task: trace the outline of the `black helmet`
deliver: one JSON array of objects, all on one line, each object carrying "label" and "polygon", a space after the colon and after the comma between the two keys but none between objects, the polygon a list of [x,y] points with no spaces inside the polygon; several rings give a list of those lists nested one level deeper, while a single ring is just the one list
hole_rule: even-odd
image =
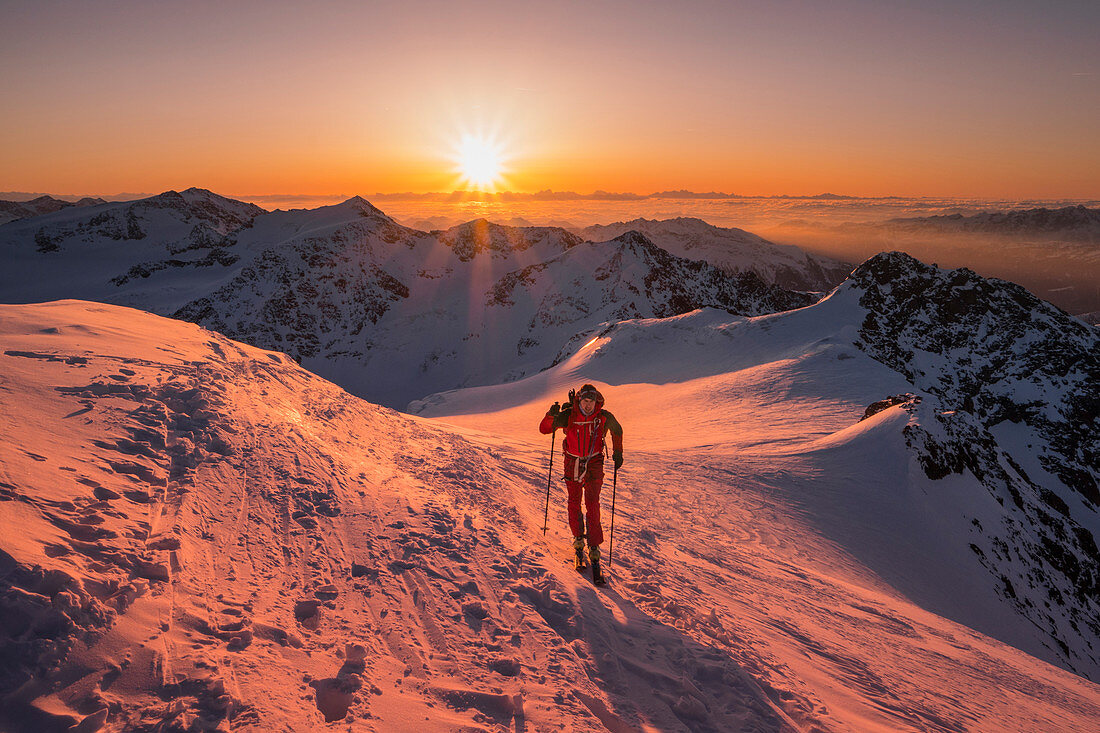
[{"label": "black helmet", "polygon": [[599,403],[603,403],[604,399],[601,393],[591,384],[585,384],[576,392],[576,398],[578,401],[582,399],[592,399]]}]

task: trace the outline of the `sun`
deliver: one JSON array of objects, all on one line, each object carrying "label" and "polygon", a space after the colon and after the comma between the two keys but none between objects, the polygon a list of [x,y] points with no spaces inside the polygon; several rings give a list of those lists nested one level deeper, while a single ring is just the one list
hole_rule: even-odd
[{"label": "sun", "polygon": [[488,137],[464,134],[455,148],[454,160],[458,174],[465,180],[466,186],[482,190],[492,190],[503,177],[504,169],[504,153],[501,144]]}]

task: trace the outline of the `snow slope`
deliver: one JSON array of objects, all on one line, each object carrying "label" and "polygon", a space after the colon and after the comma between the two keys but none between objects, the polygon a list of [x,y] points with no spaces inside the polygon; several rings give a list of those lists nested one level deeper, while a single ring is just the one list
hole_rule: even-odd
[{"label": "snow slope", "polygon": [[[964,476],[935,482],[913,467],[901,429],[913,418],[899,405],[857,423],[869,398],[899,391],[906,380],[852,345],[859,300],[850,292],[786,314],[737,319],[717,309],[620,325],[551,370],[512,384],[453,393],[442,403],[468,412],[429,422],[368,404],[300,368],[282,354],[257,350],[195,326],[113,306],[71,301],[0,308],[0,493],[0,607],[6,620],[0,640],[0,724],[16,730],[324,729],[331,720],[343,730],[824,731],[1092,730],[1100,712],[1100,687],[958,622],[949,611],[1004,619],[999,600],[982,590],[985,569],[961,559],[955,517],[939,505],[974,488]],[[607,557],[613,584],[599,592],[571,570],[560,489],[554,491],[548,535],[541,534],[548,440],[534,431],[546,402],[588,375],[600,379],[627,432],[627,463],[617,481],[616,542]],[[974,511],[995,512],[994,502],[974,493]]]},{"label": "snow slope", "polygon": [[[645,448],[714,460],[760,461],[753,478],[773,471],[785,476],[793,462],[814,479],[780,486],[796,502],[804,490],[830,501],[811,504],[810,521],[836,515],[825,527],[893,586],[927,608],[1094,679],[1100,676],[1100,576],[1097,412],[1100,395],[1100,339],[1094,331],[1011,283],[985,280],[965,270],[943,272],[895,252],[871,259],[824,301],[802,310],[737,321],[710,311],[668,320],[622,323],[553,370],[513,385],[435,395],[413,405],[422,415],[444,415],[466,426],[487,420],[507,433],[523,430],[522,419],[583,380],[612,385],[619,399],[609,406],[625,424],[637,423]],[[870,440],[867,425],[853,425],[868,404],[893,395],[915,393],[917,399],[899,399],[892,434]]]}]

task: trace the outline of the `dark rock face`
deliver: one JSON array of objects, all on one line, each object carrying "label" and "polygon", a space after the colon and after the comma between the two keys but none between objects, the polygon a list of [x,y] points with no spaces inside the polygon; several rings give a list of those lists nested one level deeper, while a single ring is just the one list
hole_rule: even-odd
[{"label": "dark rock face", "polygon": [[[730,274],[704,262],[679,258],[656,246],[639,232],[628,232],[609,242],[589,246],[602,248],[601,264],[592,273],[599,286],[599,292],[593,293],[567,286],[539,308],[535,319],[546,324],[562,317],[570,300],[574,309],[595,310],[610,304],[619,304],[619,319],[646,317],[662,318],[682,314],[703,307],[721,308],[737,315],[758,315],[794,309],[812,304],[817,299],[808,293],[791,291],[764,283],[754,272]],[[534,265],[504,276],[489,293],[487,305],[513,305],[516,290],[532,285],[552,270],[569,268],[569,263],[555,260]]]},{"label": "dark rock face", "polygon": [[893,406],[900,405],[915,405],[921,403],[921,398],[911,393],[905,393],[892,396],[875,402],[868,406],[859,421],[865,420]]},{"label": "dark rock face", "polygon": [[866,291],[860,302],[869,312],[860,332],[865,350],[881,362],[905,375],[916,385],[981,418],[989,428],[1006,421],[1034,426],[1050,443],[1050,452],[1039,457],[1045,468],[1094,506],[1100,504],[1100,495],[1095,470],[1100,464],[1100,436],[1095,429],[1100,415],[1100,334],[1017,285],[983,278],[966,269],[942,272],[905,255],[894,253],[873,258],[852,273],[852,282]]},{"label": "dark rock face", "polygon": [[982,278],[965,269],[944,272],[898,252],[872,257],[853,272],[849,283],[863,292],[859,303],[868,310],[857,345],[872,357],[906,376],[917,390],[930,397],[920,412],[923,419],[906,427],[906,437],[925,473],[933,480],[969,470],[1005,509],[999,527],[975,525],[973,549],[995,580],[1003,597],[1050,636],[1052,646],[1072,669],[1096,671],[1100,662],[1100,561],[1095,532],[1100,523],[1100,333],[1011,283]]},{"label": "dark rock face", "polygon": [[371,227],[355,224],[331,238],[309,238],[287,246],[268,249],[227,284],[209,296],[192,301],[172,315],[204,326],[259,347],[286,352],[298,359],[319,356],[327,344],[359,336],[369,325],[377,323],[395,302],[409,296],[408,286],[373,261],[369,254]]}]

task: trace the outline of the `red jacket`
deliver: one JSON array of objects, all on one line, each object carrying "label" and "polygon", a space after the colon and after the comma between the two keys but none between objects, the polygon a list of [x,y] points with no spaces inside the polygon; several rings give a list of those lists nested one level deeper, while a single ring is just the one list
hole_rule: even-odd
[{"label": "red jacket", "polygon": [[608,411],[603,410],[603,401],[598,401],[592,414],[587,416],[582,413],[578,404],[572,406],[572,410],[559,412],[556,416],[548,412],[541,422],[539,428],[541,433],[550,434],[556,429],[564,428],[563,452],[569,456],[585,458],[603,454],[606,434],[610,432],[612,437],[613,451],[620,453],[623,449],[623,430],[616,418]]}]

